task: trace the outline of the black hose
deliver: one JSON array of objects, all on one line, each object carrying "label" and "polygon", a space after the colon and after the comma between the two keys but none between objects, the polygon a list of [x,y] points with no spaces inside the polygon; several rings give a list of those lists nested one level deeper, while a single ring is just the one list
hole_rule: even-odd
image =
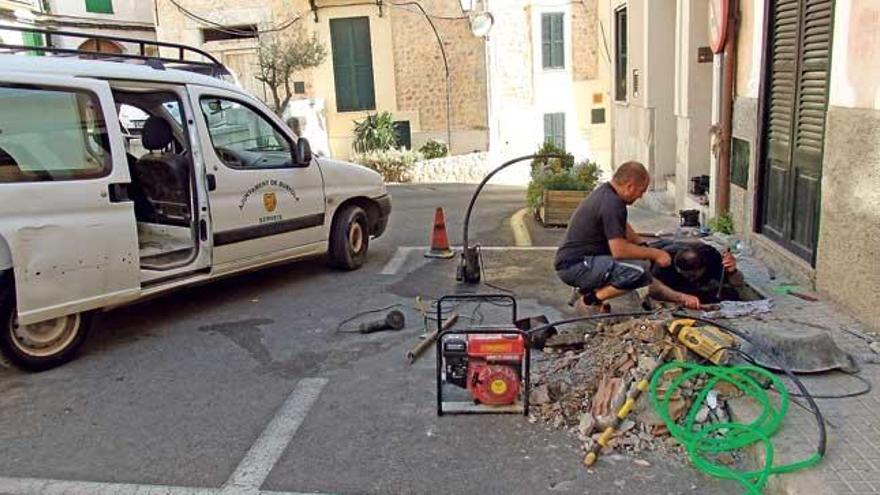
[{"label": "black hose", "polygon": [[[763,344],[759,344],[752,340],[748,334],[740,330],[714,320],[700,317],[685,313],[675,312],[671,315],[676,318],[685,318],[694,320],[718,327],[757,347],[765,350],[768,355],[797,387],[801,393],[794,396],[807,399],[810,410],[815,417],[819,431],[817,451],[820,456],[824,456],[827,446],[827,435],[824,418],[814,398],[786,363],[778,357],[774,349],[768,349]],[[615,313],[576,317],[553,322],[539,326],[526,332],[530,336],[535,333],[540,332],[552,327],[578,322],[624,317],[632,317],[656,315],[660,311],[643,311],[641,312]]]}]

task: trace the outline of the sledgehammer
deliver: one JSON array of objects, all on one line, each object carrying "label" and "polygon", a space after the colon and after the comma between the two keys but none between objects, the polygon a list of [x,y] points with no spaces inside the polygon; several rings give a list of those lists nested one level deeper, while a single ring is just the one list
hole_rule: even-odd
[{"label": "sledgehammer", "polygon": [[664,361],[671,347],[666,347],[660,354],[655,367],[650,370],[638,381],[636,385],[629,390],[625,401],[615,416],[613,424],[605,429],[585,457],[583,462],[587,467],[591,466],[595,463],[602,448],[606,447],[612,438],[616,430],[633,409],[637,400],[649,387],[649,381],[654,372]]},{"label": "sledgehammer", "polygon": [[455,325],[459,316],[457,312],[454,312],[444,321],[441,328],[433,331],[429,334],[419,343],[406,353],[406,357],[410,364],[414,363],[422,353],[434,343],[438,337],[440,332],[445,331]]}]

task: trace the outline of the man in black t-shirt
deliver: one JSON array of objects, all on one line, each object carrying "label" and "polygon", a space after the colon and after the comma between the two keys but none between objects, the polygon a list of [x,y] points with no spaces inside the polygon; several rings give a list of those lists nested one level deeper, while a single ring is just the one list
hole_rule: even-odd
[{"label": "man in black t-shirt", "polygon": [[667,286],[670,291],[665,294],[653,294],[657,299],[678,301],[687,296],[697,298],[701,304],[710,304],[738,297],[737,288],[743,286],[743,275],[737,270],[735,257],[729,252],[720,253],[710,245],[700,242],[672,242],[660,247],[672,257],[673,263],[666,267],[654,267],[652,276]]},{"label": "man in black t-shirt", "polygon": [[638,288],[652,285],[651,263],[663,267],[671,265],[671,256],[663,250],[647,247],[627,222],[627,207],[643,196],[649,185],[649,176],[644,166],[637,162],[627,162],[618,167],[611,181],[598,187],[580,204],[571,218],[563,241],[557,251],[554,266],[560,279],[566,284],[575,288],[583,295],[576,307],[579,313],[588,314],[609,310],[604,302]]}]

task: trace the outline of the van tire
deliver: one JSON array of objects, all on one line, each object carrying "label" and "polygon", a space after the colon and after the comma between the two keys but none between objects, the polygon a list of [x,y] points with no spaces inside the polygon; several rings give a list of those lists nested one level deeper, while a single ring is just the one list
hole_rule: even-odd
[{"label": "van tire", "polygon": [[0,350],[6,358],[16,366],[27,371],[43,371],[56,367],[73,359],[85,341],[88,333],[91,313],[82,313],[66,316],[63,321],[58,318],[58,324],[66,326],[62,330],[64,337],[64,342],[56,349],[52,349],[50,353],[27,352],[25,345],[18,340],[13,325],[16,307],[14,286],[0,278]]},{"label": "van tire", "polygon": [[363,209],[354,205],[346,206],[335,215],[335,219],[331,228],[329,256],[331,266],[345,270],[354,270],[360,268],[366,260],[370,237],[368,217]]}]

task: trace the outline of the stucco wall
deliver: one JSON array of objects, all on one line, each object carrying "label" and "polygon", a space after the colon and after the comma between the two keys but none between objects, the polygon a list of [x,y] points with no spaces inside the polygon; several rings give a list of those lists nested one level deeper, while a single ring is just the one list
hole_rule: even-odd
[{"label": "stucco wall", "polygon": [[880,58],[880,5],[877,0],[837,0],[835,4],[835,16],[832,64],[830,105],[835,106],[853,108],[880,109],[880,66],[877,62]]},{"label": "stucco wall", "polygon": [[766,0],[740,0],[740,27],[737,39],[737,75],[735,85],[736,95],[754,98],[758,97],[760,84],[763,35],[764,12]]},{"label": "stucco wall", "polygon": [[880,286],[880,176],[880,111],[869,109],[850,109],[832,106],[828,113],[822,184],[822,203],[816,273],[817,286],[875,328],[880,328],[880,308],[877,291]]}]

